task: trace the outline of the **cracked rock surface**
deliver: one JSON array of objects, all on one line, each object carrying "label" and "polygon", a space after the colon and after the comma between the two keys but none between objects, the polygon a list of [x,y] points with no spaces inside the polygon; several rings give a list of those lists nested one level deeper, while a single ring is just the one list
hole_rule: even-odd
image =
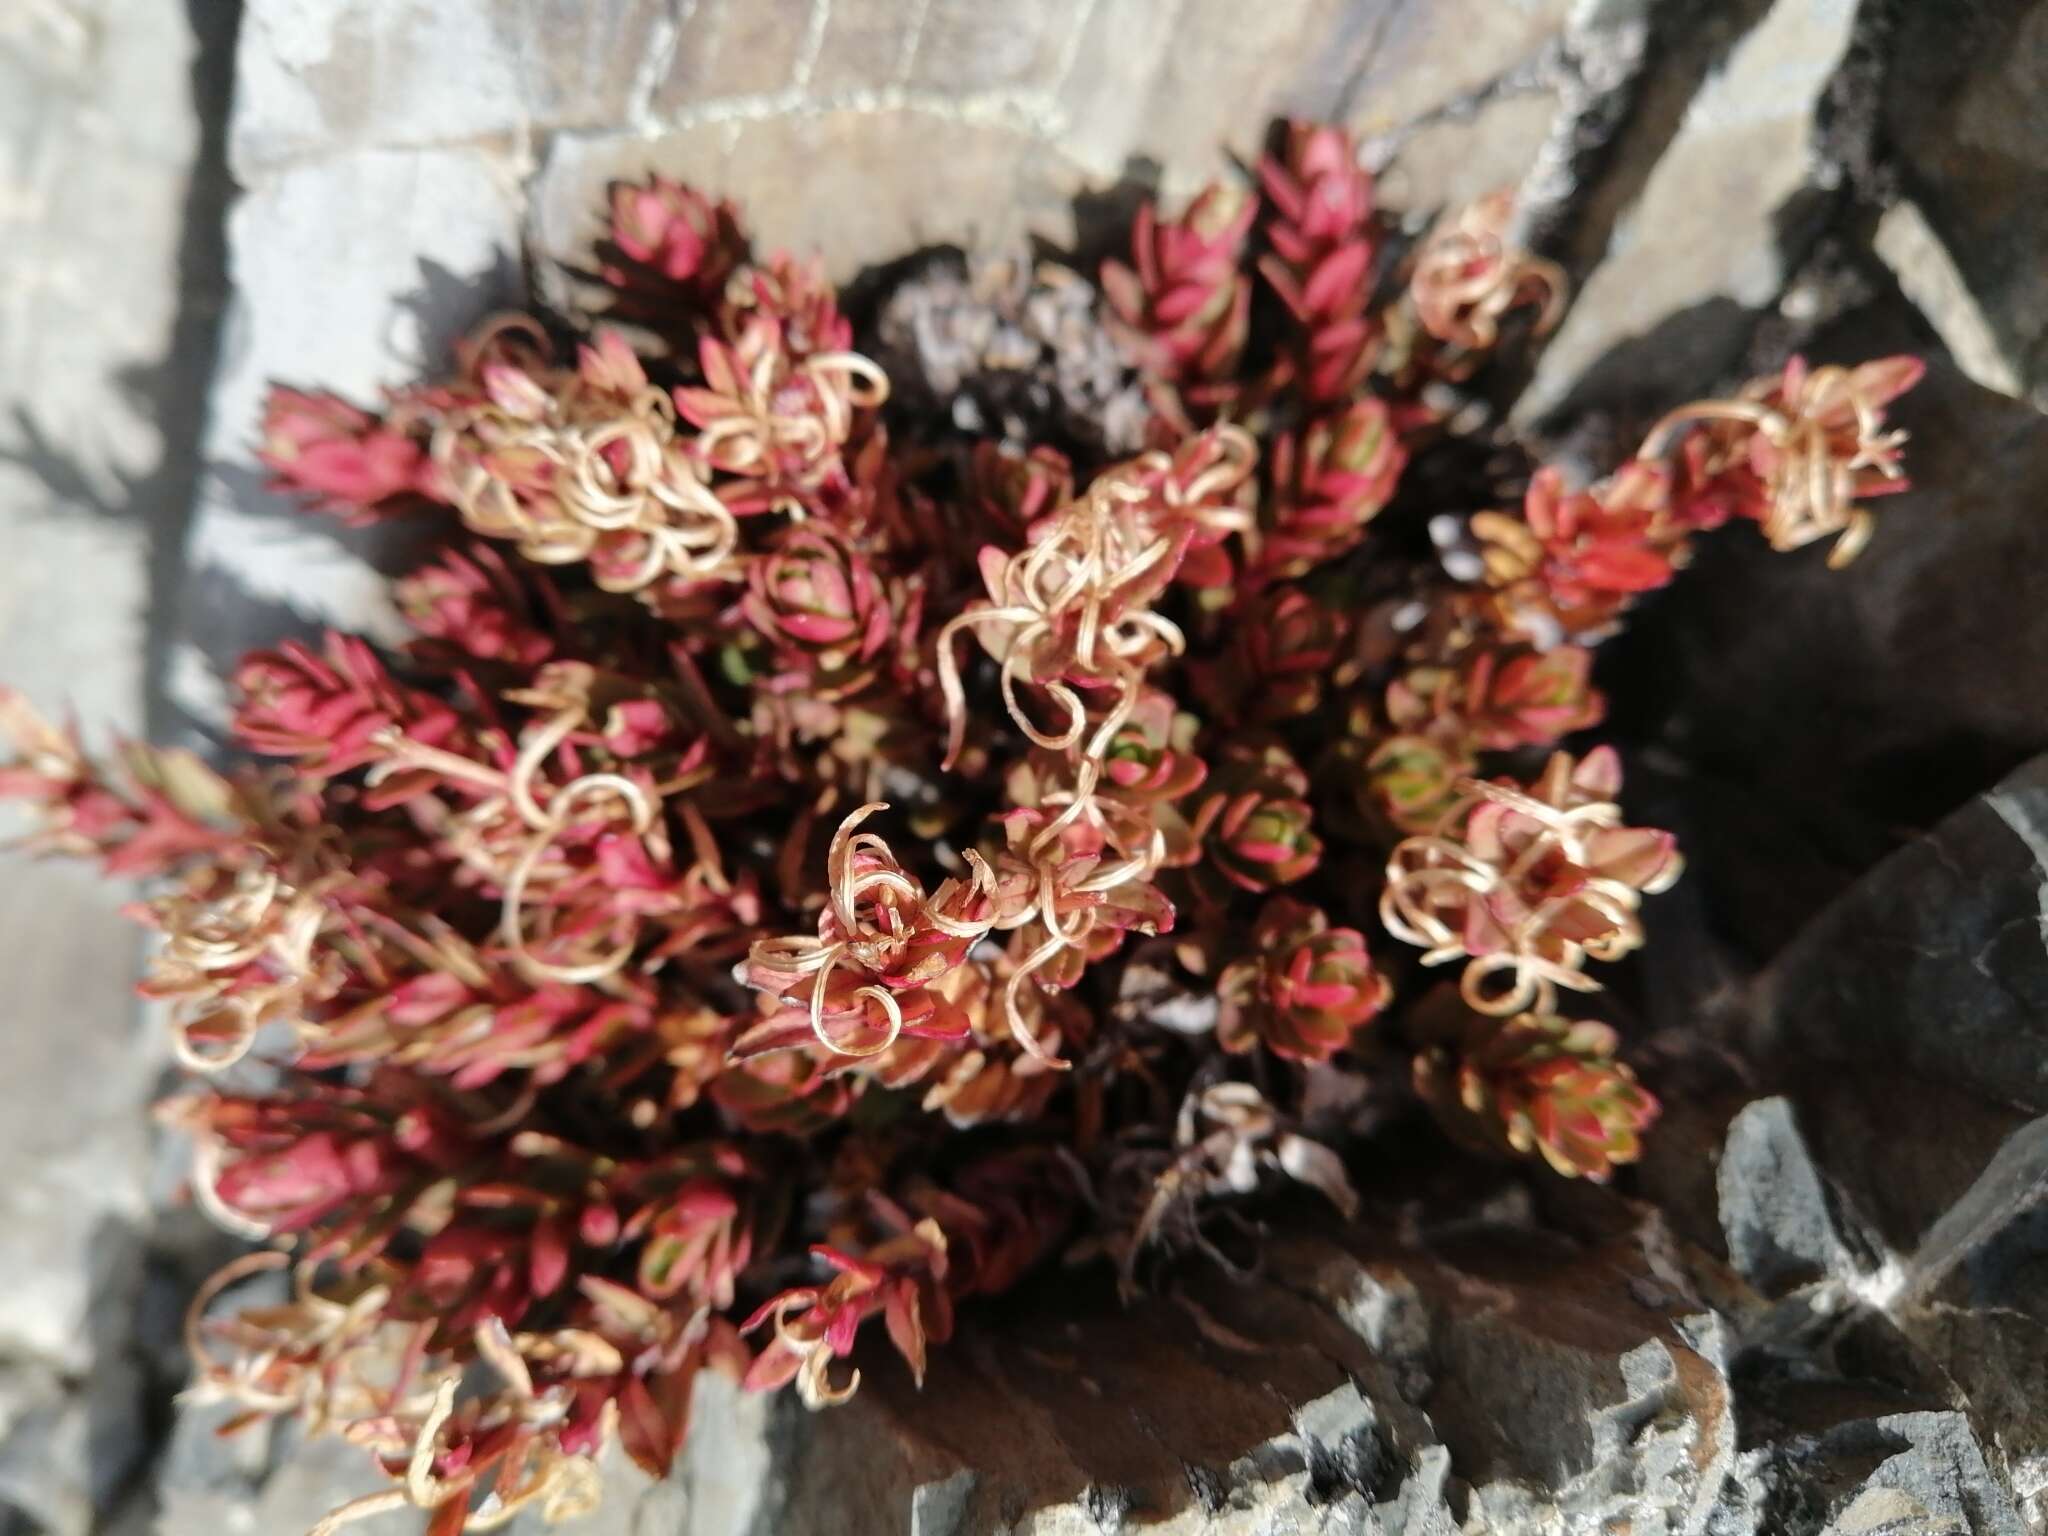
[{"label": "cracked rock surface", "polygon": [[[1599,466],[1675,400],[1782,363],[1923,351],[1930,376],[1902,405],[1918,489],[1883,503],[1872,548],[1843,573],[1724,535],[1602,655],[1638,817],[1679,830],[1692,873],[1646,911],[1652,942],[1615,993],[1646,1078],[1668,1106],[1646,1162],[1612,1193],[1466,1166],[1427,1170],[1353,1227],[1283,1208],[1256,1278],[1189,1269],[1134,1311],[1068,1276],[969,1318],[921,1392],[882,1358],[851,1406],[822,1416],[705,1381],[685,1458],[664,1484],[618,1466],[590,1536],[1250,1536],[1511,1533],[1892,1536],[2048,1533],[2048,570],[2048,312],[2040,254],[2048,205],[2048,0],[949,0],[187,0],[11,0],[0,17],[0,643],[10,679],[99,723],[207,741],[237,652],[332,623],[388,634],[375,543],[296,516],[266,493],[249,451],[257,400],[271,378],[364,396],[437,365],[451,337],[529,284],[564,308],[608,178],[656,168],[741,196],[767,242],[822,249],[835,275],[934,245],[1007,255],[1027,233],[1088,250],[1146,183],[1182,196],[1284,111],[1347,121],[1394,204],[1417,215],[1513,183],[1527,238],[1575,279],[1566,322],[1493,406],[1570,461]],[[181,1202],[176,1158],[146,1132],[158,1037],[125,1001],[134,952],[113,893],[75,870],[0,878],[12,1006],[0,1045],[0,1262],[0,1536],[265,1536],[299,1530],[376,1479],[352,1451],[285,1432],[220,1440],[205,1410],[173,1408],[181,1304],[224,1248]],[[1006,381],[933,386],[1002,429],[1020,400],[1113,406],[1120,381],[1062,361],[1063,303],[1017,289],[1001,322],[1037,347]],[[990,348],[967,309],[901,317],[905,334],[956,326],[963,356]]]}]

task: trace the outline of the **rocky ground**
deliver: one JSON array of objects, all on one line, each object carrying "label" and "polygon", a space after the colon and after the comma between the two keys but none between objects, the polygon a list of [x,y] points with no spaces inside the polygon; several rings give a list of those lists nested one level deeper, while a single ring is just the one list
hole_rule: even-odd
[{"label": "rocky ground", "polygon": [[[1039,236],[1087,246],[1135,185],[1185,191],[1280,110],[1349,121],[1364,134],[1391,204],[1421,211],[1517,183],[1529,238],[1573,273],[1576,304],[1499,410],[1590,466],[1671,404],[1804,349],[1826,359],[1923,350],[1932,373],[1901,412],[1921,489],[1886,503],[1873,549],[1843,574],[1725,537],[1603,659],[1641,817],[1681,831],[1693,870],[1649,911],[1652,941],[1632,982],[1636,1049],[1669,1109],[1648,1163],[1615,1194],[1447,1169],[1355,1231],[1284,1217],[1258,1282],[1195,1273],[1134,1314],[1069,1287],[975,1322],[920,1396],[880,1364],[854,1406],[822,1417],[708,1391],[684,1469],[657,1488],[624,1473],[593,1534],[1327,1532],[2015,1533],[2048,1530],[2048,946],[2048,527],[2033,503],[2048,486],[2048,4],[2038,0],[927,0],[245,0],[11,0],[0,15],[0,664],[36,697],[108,726],[204,738],[236,650],[328,621],[385,626],[373,549],[284,514],[249,464],[256,401],[270,377],[365,394],[434,366],[450,337],[529,278],[559,303],[605,180],[652,165],[740,194],[768,240],[823,249],[839,276],[916,246]],[[135,951],[112,894],[81,873],[6,865],[0,888],[10,1015],[0,1046],[0,1532],[289,1533],[367,1482],[351,1452],[212,1434],[203,1411],[173,1412],[181,1299],[221,1249],[178,1202],[176,1161],[146,1131],[162,1052],[126,998]]]}]

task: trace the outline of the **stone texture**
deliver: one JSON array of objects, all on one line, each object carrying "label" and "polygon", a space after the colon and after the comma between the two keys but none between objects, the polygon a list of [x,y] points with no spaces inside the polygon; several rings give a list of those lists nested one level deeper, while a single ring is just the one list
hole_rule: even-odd
[{"label": "stone texture", "polygon": [[[1744,1110],[1721,1166],[1724,1193],[1735,1188],[1729,1245],[1761,1256],[1766,1273],[1807,1281],[1803,1301],[1821,1314],[1858,1304],[1882,1309],[1931,1376],[1968,1407],[1990,1454],[2036,1515],[2048,1453],[2048,1417],[2033,1386],[2048,1355],[2048,1292],[2048,1130],[2035,996],[2048,976],[2048,926],[2041,903],[2048,886],[2048,767],[2037,759],[1876,867],[1809,925],[1759,980],[1754,1054],[1795,1063],[1789,1077],[1808,1136],[1799,1136],[1785,1100]],[[1878,1231],[1860,1232],[1845,1206],[1870,1210]],[[1856,1133],[1875,1105],[1885,1105],[1880,1129]]]},{"label": "stone texture", "polygon": [[[173,7],[11,6],[0,20],[0,444],[0,649],[8,681],[51,712],[71,708],[102,732],[141,727],[152,481],[163,455],[154,374],[176,331],[178,238],[198,132],[186,81],[193,43]],[[0,1048],[0,1268],[0,1529],[84,1536],[147,1454],[142,1383],[125,1338],[141,1287],[137,1229],[146,1218],[147,1123],[141,1112],[163,1051],[135,1014],[130,991],[139,946],[118,910],[124,895],[82,868],[42,866],[0,850],[0,922],[8,1003]],[[17,827],[0,813],[0,840]]]},{"label": "stone texture", "polygon": [[[1103,1297],[1071,1292],[967,1323],[966,1333],[936,1359],[921,1398],[889,1361],[874,1362],[861,1396],[846,1410],[807,1419],[786,1403],[753,1428],[703,1414],[704,1434],[729,1468],[766,1441],[782,1471],[740,1521],[707,1518],[694,1473],[682,1477],[698,1515],[691,1536],[901,1530],[938,1536],[1031,1535],[1139,1528],[1169,1536],[1242,1536],[1310,1529],[1335,1533],[1601,1529],[1601,1522],[1633,1517],[1640,1532],[1699,1528],[1736,1454],[1726,1379],[1693,1338],[1679,1298],[1651,1277],[1645,1250],[1629,1241],[1583,1246],[1525,1232],[1467,1231],[1455,1243],[1419,1248],[1370,1241],[1356,1233],[1291,1239],[1272,1248],[1267,1274],[1252,1284],[1192,1273],[1156,1302],[1122,1315]],[[1468,1389],[1481,1380],[1504,1384],[1479,1396]]]},{"label": "stone texture", "polygon": [[371,150],[306,162],[275,173],[237,205],[229,230],[233,298],[225,323],[205,450],[208,465],[186,551],[180,625],[188,663],[173,675],[180,704],[202,721],[219,705],[219,679],[246,647],[334,623],[389,638],[397,625],[370,544],[266,491],[252,452],[264,394],[271,381],[327,389],[372,402],[380,390],[444,366],[452,341],[514,291],[522,195],[513,163],[485,148],[408,152]]},{"label": "stone texture", "polygon": [[[1218,148],[1251,160],[1277,112],[1346,117],[1383,142],[1376,154],[1418,208],[1460,201],[1521,179],[1572,113],[1556,82],[1568,8],[1561,0],[1465,0],[1454,17],[1414,0],[1292,0],[1250,8],[1228,0],[1159,0],[1112,4],[1070,0],[1008,12],[998,26],[974,0],[915,0],[908,4],[707,1],[687,8],[642,117],[630,117],[615,131],[560,134],[547,147],[535,191],[532,245],[551,261],[579,261],[596,229],[596,195],[608,179],[655,168],[727,191],[744,189],[753,226],[774,243],[822,251],[838,276],[925,244],[998,245],[1031,233],[1063,244],[1078,233],[1073,202],[1140,166],[1167,198],[1183,197],[1224,170]],[[794,164],[861,165],[860,177],[791,178],[782,169]]]},{"label": "stone texture", "polygon": [[[892,1360],[870,1360],[864,1393],[844,1410],[807,1418],[789,1402],[735,1417],[727,1387],[706,1384],[682,1486],[694,1536],[898,1530],[947,1536],[1056,1536],[1138,1528],[1168,1536],[1593,1532],[1967,1532],[2016,1536],[2025,1529],[1999,1457],[1940,1395],[1902,1335],[1853,1296],[1826,1310],[1798,1300],[1809,1354],[1788,1367],[1784,1315],[1642,1210],[1594,1192],[1542,1227],[1458,1223],[1406,1243],[1349,1231],[1276,1240],[1256,1282],[1186,1272],[1171,1293],[1123,1316],[1083,1291],[971,1317],[917,1395]],[[1799,1173],[1770,1199],[1796,1213],[1817,1186]],[[1740,1153],[1723,1165],[1723,1180],[1776,1178]],[[1782,1106],[1764,1103],[1759,1120],[1782,1124]]]},{"label": "stone texture", "polygon": [[554,128],[628,120],[645,105],[643,77],[673,40],[672,6],[664,0],[542,0],[522,5],[496,0],[351,0],[309,4],[299,0],[257,0],[247,6],[236,71],[237,106],[230,153],[237,178],[248,185],[291,162],[370,147],[424,148],[488,139],[511,141]]},{"label": "stone texture", "polygon": [[1960,370],[1975,383],[2008,395],[2019,395],[2023,387],[2019,368],[2009,356],[1995,326],[1961,272],[1955,258],[1917,204],[1903,198],[1884,211],[1875,230],[1873,248],[1897,278],[1903,293],[1936,330]]},{"label": "stone texture", "polygon": [[1909,1078],[1946,1084],[2038,1114],[2048,1110],[2048,927],[2042,903],[2048,884],[2048,764],[2037,760],[1943,822],[1928,836],[1891,856],[1801,933],[1763,977],[1758,1019],[1760,1051],[1791,1050],[1829,1060],[1877,1059]]},{"label": "stone texture", "polygon": [[[1694,853],[1688,880],[1721,942],[1750,969],[1770,957],[1862,871],[2048,745],[2048,703],[2033,680],[2048,673],[2048,627],[2032,575],[2048,555],[2048,524],[2019,513],[2014,491],[2048,476],[2048,438],[2035,411],[1973,383],[1946,357],[1922,320],[1895,296],[1850,311],[1805,348],[1817,362],[1912,351],[1928,356],[1930,373],[1895,413],[1910,436],[1913,491],[1875,503],[1879,535],[1848,570],[1827,571],[1817,550],[1779,556],[1744,528],[1703,540],[1696,564],[1602,653],[1605,684],[1621,703],[1616,729],[1651,747],[1636,783]],[[1725,980],[1710,972],[1671,979],[1698,1000]]]},{"label": "stone texture", "polygon": [[[1073,196],[1116,179],[1137,159],[1152,163],[1168,196],[1182,196],[1220,171],[1219,144],[1252,156],[1276,110],[1332,110],[1344,87],[1317,38],[1351,58],[1380,6],[1297,0],[1249,9],[1215,0],[1103,4],[1072,0],[1015,10],[997,27],[969,0],[925,0],[898,6],[708,0],[688,9],[643,121],[625,120],[612,133],[564,134],[549,145],[535,191],[534,247],[550,260],[575,262],[588,247],[605,181],[653,167],[729,193],[744,189],[752,226],[769,242],[823,253],[836,276],[926,244],[998,245],[1034,232],[1057,242],[1074,237]],[[860,176],[789,177],[789,165],[860,165]]]},{"label": "stone texture", "polygon": [[1900,6],[1896,50],[1884,87],[1884,120],[1909,189],[1945,257],[1961,274],[1990,334],[1989,360],[2041,404],[2048,404],[2048,276],[2037,256],[2048,235],[2048,113],[2039,84],[2048,65],[2048,6],[2023,0],[1967,0],[1947,6]]},{"label": "stone texture", "polygon": [[[1577,5],[1576,0],[1441,0],[1428,4],[1409,1],[1391,6],[1378,28],[1364,66],[1349,88],[1353,123],[1362,134],[1378,134],[1442,112],[1480,94],[1557,42]],[[1456,47],[1445,46],[1449,38],[1459,39]]]},{"label": "stone texture", "polygon": [[1150,0],[1144,4],[1098,3],[1090,9],[1058,106],[1059,143],[1089,177],[1106,182],[1123,172],[1134,157],[1155,162],[1168,195],[1183,195],[1218,174],[1218,147],[1242,157],[1255,154],[1276,111],[1338,116],[1395,0],[1284,0],[1253,7],[1226,0]]},{"label": "stone texture", "polygon": [[1613,404],[1622,390],[1636,409],[1678,402],[1685,390],[1719,374],[1739,354],[1755,314],[1772,303],[1817,228],[1822,206],[1813,189],[1817,105],[1843,58],[1858,11],[1854,0],[1776,0],[1690,100],[1677,131],[1612,231],[1604,256],[1584,283],[1515,410],[1517,420],[1530,424],[1563,409]]},{"label": "stone texture", "polygon": [[[587,265],[588,245],[601,229],[606,183],[656,170],[734,195],[743,189],[748,223],[766,245],[824,253],[837,277],[848,278],[865,266],[929,244],[998,245],[1015,242],[1036,227],[1073,233],[1064,197],[1073,180],[1052,174],[1058,163],[1012,121],[959,116],[949,107],[904,106],[872,109],[849,107],[787,113],[741,124],[706,124],[646,138],[637,135],[563,136],[550,147],[534,185],[530,242],[547,264]],[[777,169],[794,164],[845,164],[869,167],[876,179],[836,174],[809,181],[781,176]],[[935,157],[932,145],[943,141],[949,153]]]},{"label": "stone texture", "polygon": [[1479,104],[1438,115],[1402,133],[1381,166],[1379,194],[1392,206],[1421,210],[1464,205],[1501,188],[1518,186],[1536,167],[1551,126],[1560,118],[1562,102],[1557,91],[1539,86],[1492,95]]},{"label": "stone texture", "polygon": [[1780,1097],[1752,1102],[1737,1115],[1728,1132],[1718,1167],[1722,1225],[1731,1263],[1761,1292],[1775,1295],[1804,1282],[1851,1273],[1855,1267],[1841,1230],[1834,1199],[1801,1134],[1791,1104]]}]

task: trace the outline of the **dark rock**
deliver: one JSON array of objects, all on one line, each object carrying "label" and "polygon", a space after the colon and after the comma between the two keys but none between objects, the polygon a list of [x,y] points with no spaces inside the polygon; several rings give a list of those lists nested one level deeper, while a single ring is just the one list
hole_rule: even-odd
[{"label": "dark rock", "polygon": [[[1743,527],[1702,538],[1693,568],[1641,610],[1601,655],[1601,680],[1615,704],[1610,730],[1638,744],[1651,771],[1633,788],[1681,834],[1706,933],[1750,967],[1772,957],[1805,922],[1879,859],[2048,745],[2048,620],[2033,575],[2048,564],[2048,522],[2011,510],[2014,489],[2048,480],[2048,426],[2036,412],[1974,384],[1936,350],[1926,380],[1898,403],[1897,422],[1911,433],[1912,491],[1879,501],[1874,542],[1846,571],[1826,570],[1819,549],[1779,555]],[[1813,339],[1815,361],[1842,361],[1930,348],[1925,327],[1895,295],[1859,309]],[[1719,985],[1708,973],[1704,991],[1681,991],[1674,1012]]]},{"label": "dark rock", "polygon": [[1908,1081],[1941,1084],[2034,1113],[2048,1112],[2048,948],[2044,948],[2043,887],[2048,881],[2048,760],[2035,760],[1941,823],[1931,834],[1892,855],[1803,931],[1759,981],[1756,1054],[1796,1054],[1832,1062],[1879,1062]]},{"label": "dark rock", "polygon": [[2038,257],[2048,237],[2048,125],[2040,82],[2048,68],[2048,6],[2033,0],[1950,0],[1942,5],[1900,4],[1895,49],[1884,91],[1885,125],[1901,173],[1931,232],[1963,280],[1953,291],[1981,321],[1988,358],[2039,403],[2048,397],[2048,275]]},{"label": "dark rock", "polygon": [[1880,1532],[1929,1536],[1950,1532],[1981,1536],[2027,1536],[2016,1505],[1988,1465],[1965,1414],[1942,1410],[1874,1411],[1860,1417],[1835,1393],[1811,1392],[1805,1404],[1823,1427],[1789,1430],[1766,1445],[1745,1451],[1705,1529],[1714,1536],[1727,1532],[1769,1532],[1776,1536],[1868,1536]]}]

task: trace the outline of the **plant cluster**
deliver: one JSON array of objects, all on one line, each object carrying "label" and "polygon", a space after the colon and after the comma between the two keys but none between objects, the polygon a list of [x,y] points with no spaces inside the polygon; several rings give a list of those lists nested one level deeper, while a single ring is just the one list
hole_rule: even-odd
[{"label": "plant cluster", "polygon": [[[262,459],[316,514],[432,528],[436,552],[395,588],[416,637],[391,656],[344,634],[249,655],[235,677],[234,737],[254,760],[221,775],[188,754],[125,744],[106,765],[11,698],[0,790],[40,813],[39,844],[157,882],[140,916],[159,936],[142,990],[165,1005],[192,1087],[164,1109],[197,1145],[193,1195],[226,1226],[270,1246],[222,1274],[193,1311],[196,1393],[345,1434],[379,1460],[392,1484],[329,1521],[415,1506],[437,1536],[588,1508],[608,1441],[659,1474],[684,1442],[695,1375],[708,1368],[824,1406],[854,1392],[854,1343],[872,1320],[918,1376],[964,1300],[1002,1292],[1046,1262],[1103,1254],[1134,1284],[1148,1252],[1219,1245],[1233,1199],[1292,1178],[1355,1211],[1347,1103],[1426,1102],[1458,1138],[1594,1180],[1633,1158],[1656,1109],[1604,1025],[1562,1011],[1644,937],[1641,902],[1679,874],[1671,835],[1623,822],[1617,754],[1559,745],[1602,721],[1590,649],[1680,568],[1701,531],[1748,520],[1781,549],[1832,536],[1843,561],[1869,536],[1865,499],[1903,484],[1882,408],[1917,376],[1911,359],[1807,369],[1679,410],[1597,484],[1537,469],[1519,502],[1465,518],[1440,559],[1379,547],[1372,528],[1417,455],[1461,452],[1445,403],[1510,337],[1549,325],[1563,300],[1561,274],[1509,244],[1502,201],[1452,214],[1403,251],[1343,132],[1291,125],[1250,186],[1217,185],[1177,212],[1147,206],[1096,290],[1065,268],[1004,281],[1045,299],[1045,336],[1099,320],[1124,370],[1058,395],[1119,402],[1113,427],[1019,446],[904,421],[817,266],[753,250],[732,206],[660,177],[615,188],[602,264],[609,309],[580,343],[527,316],[486,325],[444,377],[368,407],[279,387],[262,422]],[[286,1300],[224,1312],[217,1293],[255,1269],[290,1268]],[[1426,966],[1462,974],[1426,998]]]}]

